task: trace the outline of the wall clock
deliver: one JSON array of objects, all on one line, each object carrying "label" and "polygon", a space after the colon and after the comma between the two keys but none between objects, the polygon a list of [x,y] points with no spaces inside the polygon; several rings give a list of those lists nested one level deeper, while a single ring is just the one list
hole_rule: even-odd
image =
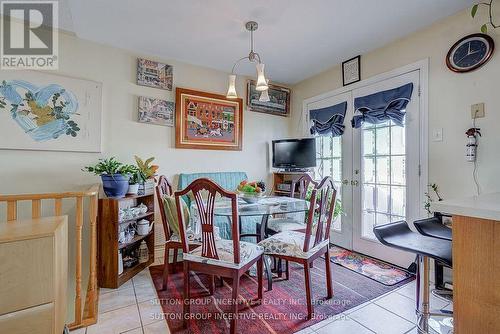
[{"label": "wall clock", "polygon": [[449,51],[446,58],[446,63],[449,69],[455,72],[463,73],[472,71],[481,67],[491,58],[494,50],[494,42],[492,38],[485,34],[478,33],[469,35],[461,39],[452,46]]}]

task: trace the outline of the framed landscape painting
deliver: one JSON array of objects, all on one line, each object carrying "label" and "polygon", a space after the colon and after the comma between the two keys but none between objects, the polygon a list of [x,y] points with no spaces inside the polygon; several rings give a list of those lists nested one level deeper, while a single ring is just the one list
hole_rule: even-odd
[{"label": "framed landscape painting", "polygon": [[139,58],[137,66],[137,84],[139,85],[163,89],[167,90],[172,91],[173,74],[173,67],[170,65],[150,60]]},{"label": "framed landscape painting", "polygon": [[146,123],[162,125],[167,126],[174,126],[174,103],[172,102],[160,99],[145,97],[140,96],[138,106],[139,112],[138,121],[142,123]]},{"label": "framed landscape painting", "polygon": [[268,89],[269,101],[265,102],[258,101],[262,92],[256,90],[255,88],[256,82],[250,79],[247,83],[247,107],[252,111],[282,116],[288,116],[290,112],[290,89],[288,88],[270,84]]},{"label": "framed landscape painting", "polygon": [[33,71],[3,71],[0,77],[0,139],[0,149],[86,152],[101,152],[101,121],[102,99],[102,83]]},{"label": "framed landscape painting", "polygon": [[242,150],[242,136],[243,120],[242,99],[228,99],[223,95],[209,93],[180,88],[176,88],[176,148],[199,149],[226,150]]}]

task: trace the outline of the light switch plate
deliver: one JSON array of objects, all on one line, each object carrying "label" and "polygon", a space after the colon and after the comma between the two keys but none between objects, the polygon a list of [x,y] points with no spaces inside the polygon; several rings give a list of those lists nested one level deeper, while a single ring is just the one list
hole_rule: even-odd
[{"label": "light switch plate", "polygon": [[471,105],[471,117],[472,119],[477,118],[484,118],[485,116],[485,112],[484,103],[479,103],[477,104]]},{"label": "light switch plate", "polygon": [[443,128],[436,128],[432,130],[432,141],[437,142],[443,141]]}]

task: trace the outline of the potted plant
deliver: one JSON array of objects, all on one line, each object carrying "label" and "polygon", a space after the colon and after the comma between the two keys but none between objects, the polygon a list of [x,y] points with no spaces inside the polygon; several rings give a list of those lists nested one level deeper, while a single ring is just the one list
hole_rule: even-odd
[{"label": "potted plant", "polygon": [[151,157],[144,161],[140,158],[138,156],[134,156],[136,161],[137,167],[143,178],[142,183],[139,188],[139,192],[142,193],[148,192],[153,190],[155,183],[154,178],[155,174],[159,167],[158,165],[153,165],[152,163],[155,158]]},{"label": "potted plant", "polygon": [[83,171],[92,173],[101,177],[105,194],[109,197],[124,197],[128,191],[130,175],[135,167],[131,165],[126,165],[118,161],[113,157],[106,159],[99,159],[98,163],[94,165],[84,167]]},{"label": "potted plant", "polygon": [[134,168],[133,172],[130,175],[129,186],[127,194],[135,195],[138,194],[140,184],[143,184],[145,180],[145,176],[143,174],[137,167],[133,166]]}]

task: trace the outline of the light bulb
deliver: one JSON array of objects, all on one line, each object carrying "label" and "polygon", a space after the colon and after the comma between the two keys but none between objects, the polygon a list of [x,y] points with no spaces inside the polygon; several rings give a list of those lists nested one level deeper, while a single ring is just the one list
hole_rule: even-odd
[{"label": "light bulb", "polygon": [[266,79],[264,74],[264,70],[265,64],[261,63],[259,63],[256,65],[257,75],[257,79],[256,88],[254,88],[258,91],[263,91],[268,89],[268,87]]},{"label": "light bulb", "polygon": [[233,99],[237,98],[237,95],[235,85],[236,75],[232,74],[230,75],[229,76],[229,85],[227,93],[226,98]]},{"label": "light bulb", "polygon": [[[260,96],[259,99],[260,102],[268,102],[270,101],[269,92],[269,88],[267,89],[262,91]],[[269,80],[266,80],[266,84],[268,84]]]}]

